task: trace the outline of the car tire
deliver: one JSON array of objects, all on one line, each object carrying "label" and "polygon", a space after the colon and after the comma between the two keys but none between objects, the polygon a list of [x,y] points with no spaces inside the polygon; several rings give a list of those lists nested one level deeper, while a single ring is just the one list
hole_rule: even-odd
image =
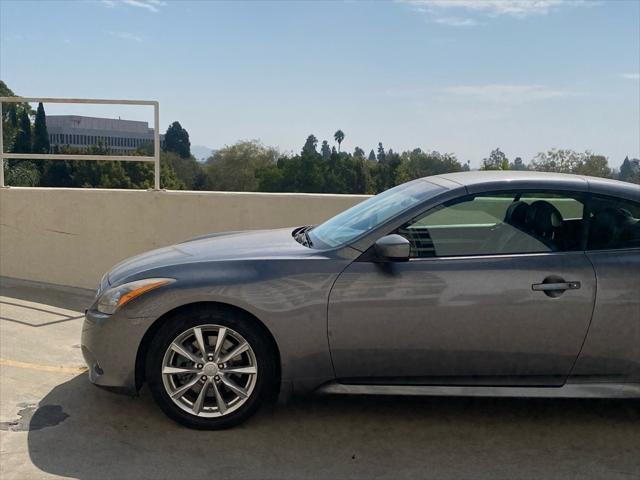
[{"label": "car tire", "polygon": [[[164,413],[179,424],[195,429],[210,430],[226,429],[242,423],[255,413],[260,406],[272,400],[277,392],[277,358],[271,343],[266,334],[253,317],[225,309],[202,308],[182,311],[166,319],[151,342],[146,359],[146,378],[153,397]],[[242,341],[246,341],[249,349],[226,362],[223,370],[218,361],[243,348]],[[213,359],[213,355],[217,349],[218,337],[223,337],[219,358]],[[193,381],[198,381],[181,397],[175,397]],[[181,362],[176,371],[191,370],[187,373],[162,373],[173,372],[175,362]],[[206,363],[195,363],[184,356],[189,356],[193,360],[203,358]],[[204,344],[205,354],[196,346]],[[234,372],[254,370],[255,374]],[[249,393],[245,398],[237,392]]]}]

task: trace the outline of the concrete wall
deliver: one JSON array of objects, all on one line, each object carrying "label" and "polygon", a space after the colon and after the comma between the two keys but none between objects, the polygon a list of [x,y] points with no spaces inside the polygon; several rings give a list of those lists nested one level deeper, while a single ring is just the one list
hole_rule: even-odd
[{"label": "concrete wall", "polygon": [[144,251],[182,241],[198,235],[228,230],[272,228],[318,223],[366,198],[359,195],[290,194],[158,191],[40,188],[12,188],[0,189],[0,276],[86,288],[95,288],[104,272],[121,260]]}]

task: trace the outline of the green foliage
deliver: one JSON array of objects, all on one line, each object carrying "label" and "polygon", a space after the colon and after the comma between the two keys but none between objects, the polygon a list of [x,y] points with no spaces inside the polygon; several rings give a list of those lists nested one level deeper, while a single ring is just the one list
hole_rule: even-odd
[{"label": "green foliage", "polygon": [[390,150],[386,153],[380,143],[379,148],[381,161],[366,159],[364,150],[357,148],[353,155],[338,152],[334,149],[327,158],[311,149],[314,136],[309,137],[301,154],[290,157],[281,157],[276,163],[261,170],[258,174],[260,191],[311,192],[334,193],[376,193],[406,181],[424,176],[449,172],[460,171],[464,168],[453,155],[434,152],[425,153],[418,149],[400,154]]},{"label": "green foliage", "polygon": [[172,166],[165,160],[161,156],[160,183],[160,188],[164,189],[175,190],[185,190],[185,185],[178,177]]},{"label": "green foliage", "polygon": [[230,146],[226,146],[218,151],[213,157],[208,160],[205,168],[206,178],[206,188],[210,190],[231,191],[254,191],[258,189],[259,181],[258,172],[273,165],[279,154],[275,148],[266,147],[256,140],[242,141]]},{"label": "green foliage", "polygon": [[382,143],[380,142],[378,143],[377,158],[378,162],[382,162],[385,160],[386,156],[386,154]]},{"label": "green foliage", "polygon": [[509,170],[509,162],[505,154],[498,148],[497,148],[491,152],[488,158],[483,159],[481,170]]},{"label": "green foliage", "polygon": [[612,171],[608,164],[607,158],[601,155],[594,155],[586,152],[580,164],[576,168],[574,173],[579,174],[607,178],[612,178]]},{"label": "green foliage", "polygon": [[[3,143],[6,148],[11,149],[14,143],[14,139],[18,129],[19,119],[23,111],[26,111],[27,115],[32,114],[32,109],[28,103],[2,103],[2,110],[3,134]],[[0,80],[0,96],[11,97],[17,95],[8,87],[4,81]]]},{"label": "green foliage", "polygon": [[165,134],[164,141],[164,150],[168,152],[174,152],[183,158],[187,158],[191,156],[189,135],[187,131],[183,129],[179,122],[175,121],[168,128]]},{"label": "green foliage", "polygon": [[5,179],[6,185],[28,187],[35,187],[40,185],[40,172],[37,166],[32,161],[21,161],[9,160],[7,165],[5,165]]},{"label": "green foliage", "polygon": [[18,125],[10,152],[17,153],[30,153],[32,145],[31,124],[28,112],[23,109],[20,113],[18,119]]},{"label": "green foliage", "polygon": [[547,152],[539,152],[534,158],[531,163],[531,169],[538,171],[543,171],[561,173],[575,173],[578,168],[581,164],[583,160],[583,154],[567,149],[553,149]]},{"label": "green foliage", "polygon": [[321,149],[321,153],[323,160],[327,161],[330,159],[331,155],[331,149],[326,139],[322,142]]},{"label": "green foliage", "polygon": [[191,190],[202,190],[205,188],[204,171],[202,164],[192,156],[184,158],[173,152],[161,152],[161,163],[164,161],[174,172],[177,179],[182,184],[184,188]]},{"label": "green foliage", "polygon": [[[288,156],[255,140],[239,142],[221,149],[203,165],[190,154],[189,133],[176,121],[166,130],[164,151],[160,152],[160,174],[161,188],[203,190],[340,193],[377,193],[409,180],[437,174],[470,170],[470,162],[461,163],[453,154],[442,154],[436,151],[423,151],[418,148],[400,153],[385,149],[382,142],[366,156],[365,150],[356,146],[352,154],[339,151],[346,134],[338,129],[334,135],[338,149],[323,141],[319,153],[317,136],[308,135],[300,154]],[[5,177],[8,185],[110,188],[153,188],[153,164],[149,162],[77,161],[64,160],[50,161],[8,160],[5,164]],[[532,170],[571,173],[611,178],[613,174],[606,157],[588,152],[580,153],[564,148],[538,153],[528,166],[519,156],[511,164],[501,149],[497,148],[483,161],[482,170]],[[5,144],[15,153],[49,152],[45,113],[42,103],[38,105],[33,128],[30,121],[31,109],[27,103],[3,104],[2,117]],[[640,160],[625,158],[618,175],[618,179],[640,184]],[[54,146],[54,153],[81,154],[108,154],[106,145],[96,145],[86,149]],[[153,156],[153,145],[149,143],[138,148],[133,155]],[[0,95],[7,96],[15,94],[0,80]]]},{"label": "green foliage", "polygon": [[627,156],[623,162],[620,169],[618,178],[623,181],[631,182],[633,183],[640,184],[640,159],[634,159],[630,160]]},{"label": "green foliage", "polygon": [[613,170],[609,167],[607,158],[602,155],[596,155],[588,151],[581,153],[566,149],[553,149],[547,152],[541,152],[532,160],[530,168],[537,171],[543,171],[576,174],[594,176],[606,178],[613,178]]},{"label": "green foliage", "polygon": [[464,170],[462,165],[453,154],[442,154],[436,151],[430,152],[424,152],[418,148],[408,152],[404,152],[401,157],[402,162],[396,179],[397,183],[401,183],[418,178],[452,172],[458,172]]},{"label": "green foliage", "polygon": [[338,144],[338,152],[340,152],[340,150],[341,144],[345,137],[345,135],[343,131],[339,129],[334,134],[334,138],[335,140]]},{"label": "green foliage", "polygon": [[32,153],[49,153],[50,149],[49,135],[47,130],[45,110],[41,101],[38,105],[34,123],[33,136],[33,142]]},{"label": "green foliage", "polygon": [[302,151],[303,155],[305,152],[310,154],[314,154],[317,153],[317,145],[318,141],[316,137],[312,134],[307,137],[307,138],[303,147]]},{"label": "green foliage", "polygon": [[526,165],[521,157],[516,157],[513,162],[509,164],[509,169],[511,170],[522,171],[527,170],[529,169],[527,165]]}]

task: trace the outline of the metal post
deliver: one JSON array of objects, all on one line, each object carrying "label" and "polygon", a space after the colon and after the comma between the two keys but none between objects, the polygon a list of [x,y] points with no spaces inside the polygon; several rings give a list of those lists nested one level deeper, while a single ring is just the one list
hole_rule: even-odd
[{"label": "metal post", "polygon": [[82,99],[35,97],[0,97],[0,112],[3,103],[33,103],[38,102],[47,103],[76,104],[130,105],[145,105],[154,107],[154,156],[120,155],[49,154],[20,153],[4,152],[2,140],[2,122],[0,122],[0,188],[4,186],[4,159],[22,159],[55,160],[59,159],[100,161],[100,160],[123,161],[154,162],[154,190],[160,190],[160,148],[159,125],[159,102],[148,100],[122,100],[100,99]]},{"label": "metal post", "polygon": [[155,101],[154,106],[154,172],[154,190],[160,190],[160,148],[159,125],[159,103]]},{"label": "metal post", "polygon": [[4,180],[4,156],[3,133],[3,129],[4,117],[2,111],[3,102],[0,99],[0,188],[5,187]]}]

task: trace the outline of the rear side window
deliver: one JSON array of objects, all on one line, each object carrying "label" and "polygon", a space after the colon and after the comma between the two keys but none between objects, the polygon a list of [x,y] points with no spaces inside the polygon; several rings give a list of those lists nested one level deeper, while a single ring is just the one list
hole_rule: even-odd
[{"label": "rear side window", "polygon": [[587,246],[588,250],[598,250],[640,248],[640,204],[626,200],[599,196],[593,196],[590,207],[590,225]]}]

